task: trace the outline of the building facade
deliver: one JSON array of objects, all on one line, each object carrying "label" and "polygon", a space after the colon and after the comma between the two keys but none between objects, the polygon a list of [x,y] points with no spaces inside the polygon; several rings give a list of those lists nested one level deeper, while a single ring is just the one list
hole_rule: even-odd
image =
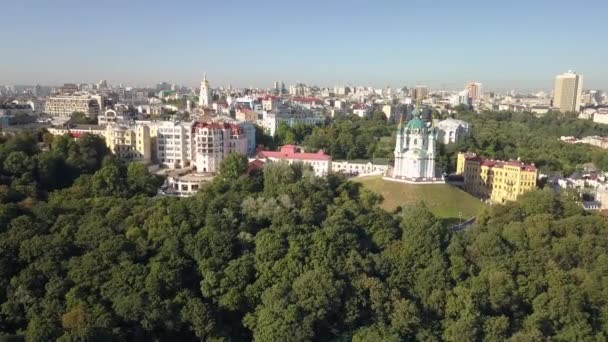
[{"label": "building facade", "polygon": [[280,148],[280,151],[263,151],[259,152],[257,157],[267,162],[285,161],[290,164],[298,162],[311,166],[316,176],[326,176],[332,169],[332,160],[331,156],[326,154],[321,150],[316,153],[309,153],[301,152],[299,148],[293,145],[285,145]]},{"label": "building facade", "polygon": [[193,126],[193,144],[195,152],[195,164],[197,172],[208,172],[212,173],[219,172],[222,163],[225,157],[234,152],[247,155],[247,137],[244,129],[236,124],[220,123],[198,123]]},{"label": "building facade", "polygon": [[200,91],[199,98],[199,107],[203,108],[207,108],[210,107],[212,101],[211,96],[210,89],[210,85],[205,73],[203,81],[201,81]]},{"label": "building facade", "polygon": [[459,153],[457,159],[457,169],[456,173],[463,176],[464,182],[464,190],[473,195],[485,200],[489,200],[494,203],[505,203],[509,201],[515,201],[519,195],[536,189],[538,173],[534,164],[526,164],[519,161],[505,161],[485,159],[474,153]]},{"label": "building facade", "polygon": [[51,97],[46,101],[44,112],[53,117],[59,117],[68,118],[75,112],[82,112],[91,117],[97,117],[101,111],[102,101],[99,96],[81,95],[67,95],[63,96],[55,96]]},{"label": "building facade", "polygon": [[383,174],[387,172],[388,168],[388,160],[346,160],[336,161],[332,160],[332,172],[342,173],[346,175],[353,176],[357,176],[373,174]]},{"label": "building facade", "polygon": [[183,168],[191,165],[193,158],[192,132],[193,122],[180,122],[164,121],[156,123],[156,155],[158,164],[165,167],[174,168]]},{"label": "building facade", "polygon": [[110,124],[106,126],[105,134],[104,134],[107,147],[117,156],[128,161],[137,161],[146,163],[150,163],[152,154],[151,147],[150,128],[145,125],[123,126],[115,124]]},{"label": "building facade", "polygon": [[433,127],[428,127],[426,123],[420,119],[421,112],[417,107],[412,113],[413,117],[404,128],[403,121],[399,123],[396,139],[396,146],[394,151],[395,161],[395,165],[393,171],[393,178],[406,180],[414,182],[419,181],[430,181],[437,180],[435,165],[436,142],[436,129]]},{"label": "building facade", "polygon": [[469,133],[469,124],[464,121],[450,118],[445,120],[438,122],[436,126],[437,128],[437,140],[444,144],[454,143],[458,141],[464,137]]},{"label": "building facade", "polygon": [[483,95],[482,90],[482,84],[477,82],[470,82],[465,85],[465,89],[468,91],[468,95],[471,99],[473,103],[474,102],[477,101],[481,99]]},{"label": "building facade", "polygon": [[556,76],[553,107],[558,109],[562,112],[578,112],[581,105],[582,92],[583,76],[570,71],[569,72]]}]

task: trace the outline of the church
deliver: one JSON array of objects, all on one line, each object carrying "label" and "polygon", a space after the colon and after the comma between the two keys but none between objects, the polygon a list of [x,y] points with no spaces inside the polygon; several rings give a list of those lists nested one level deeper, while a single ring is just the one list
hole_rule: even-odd
[{"label": "church", "polygon": [[424,122],[421,118],[421,109],[417,106],[412,113],[412,118],[404,127],[402,118],[399,124],[396,136],[396,144],[394,154],[395,162],[392,174],[384,179],[411,183],[443,183],[443,178],[437,175],[435,165],[435,161],[437,130],[431,123]]}]

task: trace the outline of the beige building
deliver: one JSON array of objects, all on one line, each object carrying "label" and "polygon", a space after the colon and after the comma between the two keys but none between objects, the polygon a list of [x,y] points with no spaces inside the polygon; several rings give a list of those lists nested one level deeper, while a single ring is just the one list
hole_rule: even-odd
[{"label": "beige building", "polygon": [[421,101],[427,98],[429,94],[428,86],[424,86],[420,85],[410,90],[410,96],[416,101]]},{"label": "beige building", "polygon": [[112,124],[107,125],[104,135],[107,147],[116,155],[123,159],[130,161],[138,161],[150,164],[152,155],[151,144],[150,129],[147,125],[123,126]]},{"label": "beige building", "polygon": [[569,72],[556,76],[553,107],[558,109],[562,112],[578,112],[581,104],[582,92],[583,76],[570,71]]},{"label": "beige building", "polygon": [[44,112],[53,117],[61,117],[68,118],[75,112],[82,112],[91,117],[96,117],[100,113],[102,105],[102,100],[101,96],[81,95],[64,95],[60,96],[51,96],[46,102]]},{"label": "beige building", "polygon": [[468,92],[468,96],[474,101],[480,100],[482,97],[482,84],[477,82],[470,82],[465,85],[465,88]]}]

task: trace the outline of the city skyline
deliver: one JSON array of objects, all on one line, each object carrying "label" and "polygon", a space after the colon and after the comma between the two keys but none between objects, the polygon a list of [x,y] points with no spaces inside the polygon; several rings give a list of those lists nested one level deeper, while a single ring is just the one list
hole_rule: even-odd
[{"label": "city skyline", "polygon": [[[608,4],[596,0],[586,4],[584,20],[572,16],[571,3],[537,1],[533,3],[517,1],[506,4],[489,4],[477,1],[456,4],[448,1],[371,2],[363,1],[326,3],[312,0],[304,6],[274,1],[264,1],[253,6],[243,1],[209,2],[180,1],[169,8],[165,3],[133,1],[126,4],[110,0],[101,7],[71,0],[48,3],[37,0],[28,0],[3,5],[9,15],[0,24],[0,28],[6,37],[17,37],[3,47],[3,62],[0,66],[0,84],[37,84],[88,83],[106,79],[110,82],[141,86],[165,81],[196,87],[206,71],[213,87],[222,86],[269,88],[276,79],[288,84],[300,82],[322,86],[350,84],[383,87],[426,85],[433,89],[458,89],[470,81],[480,81],[487,90],[552,90],[555,76],[571,69],[585,76],[585,89],[608,89],[608,73],[600,58],[608,52],[608,47],[598,43],[608,32],[602,21],[602,12],[608,11]],[[556,51],[554,46],[568,42],[568,49]]]}]

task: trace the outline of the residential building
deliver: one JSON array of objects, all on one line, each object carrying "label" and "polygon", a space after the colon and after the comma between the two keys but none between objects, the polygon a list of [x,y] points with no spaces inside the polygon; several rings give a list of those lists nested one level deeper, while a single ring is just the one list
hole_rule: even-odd
[{"label": "residential building", "polygon": [[468,92],[469,97],[471,98],[472,102],[482,99],[483,94],[482,91],[482,84],[477,82],[470,82],[465,85],[465,88]]},{"label": "residential building", "polygon": [[259,113],[255,111],[250,109],[244,108],[237,108],[235,115],[235,118],[240,121],[243,121],[255,123],[259,118]]},{"label": "residential building", "polygon": [[569,72],[556,76],[553,106],[563,112],[578,112],[581,104],[582,92],[583,76],[571,71],[567,71]]},{"label": "residential building", "polygon": [[301,151],[301,149],[293,145],[285,145],[280,148],[280,151],[263,151],[259,152],[257,157],[267,162],[285,161],[290,164],[300,162],[306,165],[310,165],[312,168],[316,176],[326,176],[332,169],[332,160],[331,156],[326,154],[321,150],[316,153],[306,153]]},{"label": "residential building", "polygon": [[44,112],[53,117],[59,117],[68,118],[75,112],[81,112],[92,118],[97,117],[102,109],[102,101],[101,96],[81,95],[61,95],[59,96],[51,96],[46,102]]},{"label": "residential building", "polygon": [[264,129],[269,135],[274,136],[276,130],[280,123],[284,123],[291,127],[299,124],[310,125],[317,125],[325,123],[325,117],[318,113],[308,110],[302,109],[294,112],[287,111],[263,111],[262,120],[258,120],[258,124],[264,128]]},{"label": "residential building", "polygon": [[465,121],[449,118],[448,119],[438,122],[436,126],[437,130],[437,141],[438,141],[444,144],[454,143],[458,141],[469,133],[469,124]]},{"label": "residential building", "polygon": [[420,85],[410,90],[410,95],[414,101],[421,101],[427,98],[429,93],[428,87]]},{"label": "residential building", "polygon": [[159,165],[171,168],[183,168],[191,165],[193,158],[192,130],[194,122],[183,122],[163,121],[156,124],[156,153],[157,161]]},{"label": "residential building", "polygon": [[107,147],[116,155],[128,161],[138,161],[150,164],[152,155],[151,148],[150,127],[144,125],[124,126],[116,124],[110,124],[106,126],[105,134],[104,134]]},{"label": "residential building", "polygon": [[537,170],[534,164],[526,164],[518,160],[506,161],[487,159],[481,157],[474,153],[459,153],[457,159],[457,169],[456,173],[463,176],[464,182],[464,190],[473,195],[482,199],[497,203],[504,203],[508,201],[515,201],[519,195],[535,190],[538,174]]},{"label": "residential building", "polygon": [[225,157],[234,152],[247,155],[247,140],[245,130],[236,124],[222,123],[196,123],[193,127],[192,131],[193,135],[193,144],[195,152],[195,167],[198,172],[209,172],[214,173],[220,171],[221,164]]}]

